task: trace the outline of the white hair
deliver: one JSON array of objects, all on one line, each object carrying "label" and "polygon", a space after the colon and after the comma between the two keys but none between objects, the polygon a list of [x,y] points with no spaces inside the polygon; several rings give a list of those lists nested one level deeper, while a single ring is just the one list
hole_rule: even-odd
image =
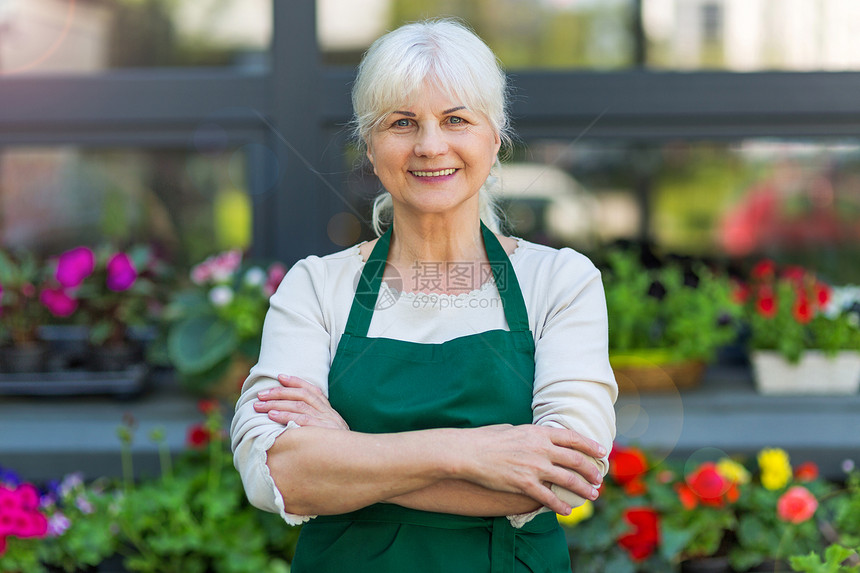
[{"label": "white hair", "polygon": [[[486,116],[504,144],[511,144],[510,124],[507,112],[507,94],[506,77],[496,57],[486,44],[462,23],[448,18],[407,24],[382,36],[371,45],[359,66],[352,92],[354,137],[363,152],[371,133],[387,115],[401,107],[406,98],[415,96],[427,81],[433,82],[452,97]],[[500,186],[499,173],[500,165],[497,158],[479,193],[480,217],[493,232],[500,232],[502,216],[494,200],[495,193]],[[393,218],[393,205],[390,194],[384,191],[374,200],[372,224],[377,235],[381,235]]]}]

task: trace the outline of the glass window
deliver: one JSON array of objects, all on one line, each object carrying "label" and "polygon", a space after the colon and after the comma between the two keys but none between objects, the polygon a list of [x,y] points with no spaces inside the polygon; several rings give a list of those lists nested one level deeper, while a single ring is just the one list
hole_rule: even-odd
[{"label": "glass window", "polygon": [[63,73],[93,73],[116,68],[188,66],[235,66],[254,70],[265,68],[272,34],[272,0],[112,0],[96,2],[68,0],[6,0],[0,3],[0,75]]},{"label": "glass window", "polygon": [[810,267],[834,283],[860,283],[860,141],[800,141],[769,139],[756,139],[733,142],[679,142],[649,145],[531,141],[527,149],[519,149],[503,167],[504,197],[514,234],[556,246],[567,245],[596,254],[601,247],[618,241],[640,240],[647,235],[662,251],[718,258],[728,261],[751,261],[764,257]]},{"label": "glass window", "polygon": [[616,69],[630,66],[632,62],[632,0],[477,0],[465,2],[458,0],[366,0],[359,3],[352,0],[317,0],[317,28],[320,47],[326,62],[332,64],[355,65],[373,40],[386,31],[408,22],[430,17],[454,16],[463,19],[487,42],[508,69],[539,68],[561,69],[580,68]]},{"label": "glass window", "polygon": [[655,68],[680,69],[721,69],[739,71],[772,70],[860,70],[860,45],[855,31],[860,27],[860,2],[848,0],[642,0],[642,16],[647,45],[647,66]]},{"label": "glass window", "polygon": [[178,263],[194,263],[219,250],[235,247],[247,248],[251,238],[251,207],[245,179],[247,147],[216,154],[183,150],[97,149],[74,147],[22,147],[0,149],[0,245],[9,248],[32,249],[49,256],[80,244],[155,242]]}]

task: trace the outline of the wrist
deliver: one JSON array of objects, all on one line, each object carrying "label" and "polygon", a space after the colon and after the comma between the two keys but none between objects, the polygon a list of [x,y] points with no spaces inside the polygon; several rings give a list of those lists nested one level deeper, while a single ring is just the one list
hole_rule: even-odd
[{"label": "wrist", "polygon": [[442,479],[464,479],[468,472],[469,456],[464,454],[465,434],[469,429],[446,428],[438,430],[439,434],[435,442],[438,454],[437,468],[439,472],[438,477]]}]

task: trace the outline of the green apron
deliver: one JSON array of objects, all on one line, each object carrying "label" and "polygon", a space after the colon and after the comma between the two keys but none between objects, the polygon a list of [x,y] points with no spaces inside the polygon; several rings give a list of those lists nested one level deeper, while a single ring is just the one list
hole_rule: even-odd
[{"label": "green apron", "polygon": [[[534,365],[534,340],[529,327],[525,304],[511,263],[495,235],[482,223],[481,228],[489,261],[502,301],[509,330],[492,330],[436,344],[426,344],[366,336],[377,299],[391,239],[391,228],[379,239],[363,270],[347,323],[332,364],[329,379],[329,401],[355,432],[388,433],[443,427],[469,428],[502,423],[532,424]],[[380,503],[347,514],[317,517],[302,527],[291,571],[297,573],[353,572],[358,573],[504,573],[523,572],[558,573],[571,571],[565,538],[553,512],[540,514],[519,530],[512,527],[506,517],[472,517],[422,511]]]}]

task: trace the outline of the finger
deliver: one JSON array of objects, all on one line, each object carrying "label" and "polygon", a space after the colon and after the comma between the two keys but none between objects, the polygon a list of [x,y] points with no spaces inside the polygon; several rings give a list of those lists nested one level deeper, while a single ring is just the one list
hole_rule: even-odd
[{"label": "finger", "polygon": [[558,471],[554,471],[547,479],[556,485],[570,492],[572,492],[584,499],[595,500],[599,497],[599,493],[598,489],[579,474],[562,468],[557,468]]},{"label": "finger", "polygon": [[594,459],[580,452],[564,448],[557,448],[551,451],[550,460],[553,464],[576,472],[582,477],[595,486],[600,486],[603,482],[603,475]]},{"label": "finger", "polygon": [[262,401],[254,403],[254,409],[258,412],[268,412],[274,410],[278,410],[309,415],[318,414],[318,412],[303,401],[279,400],[272,400],[270,401]]},{"label": "finger", "polygon": [[317,395],[324,396],[321,388],[299,377],[283,374],[278,375],[278,380],[284,387],[294,387],[306,389]]},{"label": "finger", "polygon": [[523,493],[555,512],[564,515],[569,515],[573,508],[559,498],[548,488],[539,484],[533,484],[524,489]]},{"label": "finger", "polygon": [[277,387],[258,393],[258,399],[264,401],[283,400],[298,401],[302,401],[308,404],[315,409],[322,412],[331,410],[331,406],[323,396],[315,394],[304,388],[277,388]]},{"label": "finger", "polygon": [[349,429],[344,425],[340,425],[337,421],[310,415],[300,413],[277,410],[270,410],[267,415],[270,419],[281,424],[286,425],[291,421],[300,426],[312,426],[336,429]]},{"label": "finger", "polygon": [[549,432],[550,439],[557,445],[565,447],[582,452],[594,458],[603,458],[607,453],[606,449],[599,443],[582,435],[575,431],[556,428],[541,427]]}]

